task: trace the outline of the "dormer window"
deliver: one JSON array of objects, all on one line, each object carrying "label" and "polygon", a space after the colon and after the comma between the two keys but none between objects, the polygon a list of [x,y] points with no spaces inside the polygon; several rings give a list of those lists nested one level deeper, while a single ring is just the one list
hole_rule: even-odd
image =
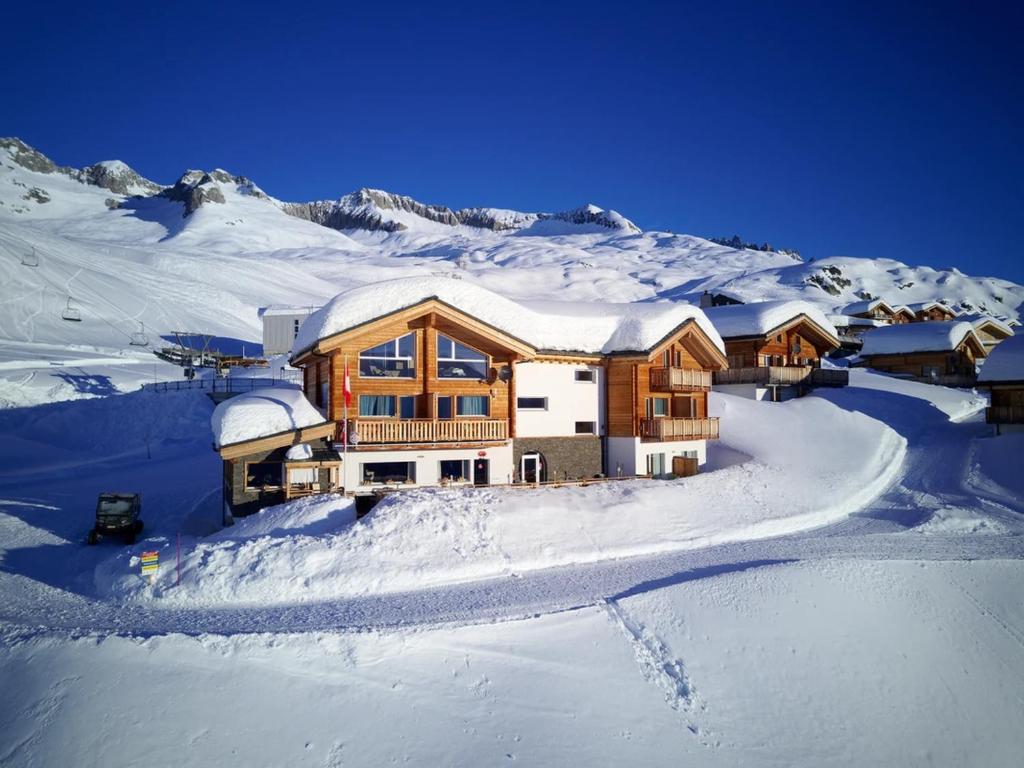
[{"label": "dormer window", "polygon": [[363,351],[359,353],[359,376],[365,377],[415,378],[415,333],[410,333]]},{"label": "dormer window", "polygon": [[439,379],[474,379],[479,380],[487,378],[488,362],[488,357],[482,353],[441,334],[437,335],[437,375]]}]

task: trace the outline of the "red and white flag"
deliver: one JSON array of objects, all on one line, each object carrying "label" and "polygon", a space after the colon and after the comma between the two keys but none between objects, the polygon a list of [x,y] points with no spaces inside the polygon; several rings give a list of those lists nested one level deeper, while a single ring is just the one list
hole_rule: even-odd
[{"label": "red and white flag", "polygon": [[343,397],[346,408],[350,406],[352,397],[351,384],[348,361],[346,359],[343,383]]}]

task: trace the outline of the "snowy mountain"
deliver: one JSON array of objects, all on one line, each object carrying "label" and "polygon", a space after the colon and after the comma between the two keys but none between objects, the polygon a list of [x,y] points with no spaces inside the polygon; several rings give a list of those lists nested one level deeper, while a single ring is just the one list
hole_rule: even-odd
[{"label": "snowy mountain", "polygon": [[[791,253],[725,245],[695,236],[642,230],[618,213],[589,205],[561,213],[526,212],[482,207],[455,210],[380,190],[362,189],[333,201],[291,203],[274,199],[246,177],[221,170],[188,170],[172,185],[156,184],[117,160],[78,169],[63,167],[17,138],[0,140],[0,278],[4,286],[0,323],[7,369],[17,371],[19,362],[73,346],[151,359],[146,350],[129,346],[131,335],[145,329],[155,342],[175,330],[205,331],[252,345],[261,338],[257,307],[273,303],[316,305],[346,289],[392,277],[442,273],[468,280],[518,300],[697,301],[703,291],[723,289],[748,301],[803,298],[830,312],[852,301],[879,296],[894,304],[938,300],[960,309],[1016,319],[1024,299],[1024,287],[1005,280],[968,276],[954,268],[911,267],[895,260],[842,257],[803,262]],[[61,317],[69,307],[78,310],[82,321],[71,324]]]}]

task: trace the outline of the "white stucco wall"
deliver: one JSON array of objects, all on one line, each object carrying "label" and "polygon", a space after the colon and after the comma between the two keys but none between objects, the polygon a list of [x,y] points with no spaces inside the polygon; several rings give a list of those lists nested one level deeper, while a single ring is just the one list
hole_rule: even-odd
[{"label": "white stucco wall", "polygon": [[671,460],[673,456],[682,455],[690,451],[696,451],[700,466],[707,462],[707,440],[661,442],[643,442],[637,437],[611,437],[607,439],[608,473],[610,477],[617,477],[621,466],[621,477],[647,473],[647,455],[660,453],[664,454],[666,470],[671,471]]},{"label": "white stucco wall", "polygon": [[[516,437],[551,437],[576,435],[575,423],[579,421],[596,422],[597,435],[604,435],[604,371],[601,366],[560,363],[528,362],[515,365],[517,399],[521,397],[547,397],[547,406],[545,410],[516,409]],[[594,382],[575,381],[576,370],[588,370],[593,372]]]},{"label": "white stucco wall", "polygon": [[416,483],[406,487],[433,486],[440,484],[440,468],[439,463],[443,460],[469,460],[472,464],[478,457],[478,453],[484,451],[489,462],[489,481],[494,484],[508,483],[513,475],[513,452],[511,444],[484,448],[381,451],[350,451],[343,466],[345,488],[352,490],[369,490],[376,486],[361,484],[363,463],[389,462],[416,462]]}]

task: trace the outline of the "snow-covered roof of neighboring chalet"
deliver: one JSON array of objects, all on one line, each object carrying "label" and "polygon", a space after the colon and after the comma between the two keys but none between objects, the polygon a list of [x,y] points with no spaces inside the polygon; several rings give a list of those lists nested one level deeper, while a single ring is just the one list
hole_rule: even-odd
[{"label": "snow-covered roof of neighboring chalet", "polygon": [[1024,382],[1024,335],[1006,339],[996,346],[990,354],[982,367],[978,379],[983,382],[995,382],[1008,381]]},{"label": "snow-covered roof of neighboring chalet", "polygon": [[869,312],[882,305],[889,309],[894,309],[887,302],[880,298],[870,300],[862,301],[849,304],[842,308],[842,314],[849,315],[855,315]]},{"label": "snow-covered roof of neighboring chalet", "polygon": [[966,337],[971,336],[981,345],[970,323],[957,321],[928,322],[893,325],[878,328],[863,336],[863,347],[860,353],[862,357],[871,355],[953,351],[959,347]]},{"label": "snow-covered roof of neighboring chalet", "polygon": [[264,307],[258,308],[258,316],[261,318],[265,316],[296,315],[308,315],[320,307],[309,306],[285,305],[277,304]]},{"label": "snow-covered roof of neighboring chalet", "polygon": [[781,300],[706,308],[705,312],[724,339],[762,336],[802,315],[806,316],[817,325],[829,336],[838,343],[838,336],[834,326],[820,309],[810,303],[799,300]]},{"label": "snow-covered roof of neighboring chalet", "polygon": [[906,307],[915,314],[933,308],[938,308],[946,310],[952,313],[954,316],[957,315],[957,311],[947,305],[937,301],[929,301],[925,302],[921,302],[908,304]]},{"label": "snow-covered roof of neighboring chalet", "polygon": [[965,314],[958,316],[958,320],[970,322],[974,328],[978,329],[987,324],[992,324],[1008,336],[1014,335],[1013,329],[1005,322],[989,315],[977,313]]},{"label": "snow-covered roof of neighboring chalet", "polygon": [[309,349],[321,340],[430,299],[436,299],[539,350],[596,354],[645,351],[651,349],[687,320],[694,320],[724,355],[724,343],[700,307],[671,301],[623,304],[590,302],[517,302],[468,281],[444,276],[424,276],[398,279],[362,286],[338,295],[304,322],[293,345],[292,357]]},{"label": "snow-covered roof of neighboring chalet", "polygon": [[217,449],[230,445],[325,423],[325,419],[305,397],[299,388],[274,388],[256,390],[222,401],[215,409],[211,418],[214,444]]},{"label": "snow-covered roof of neighboring chalet", "polygon": [[827,318],[831,324],[837,328],[854,326],[861,327],[882,327],[890,324],[886,321],[871,318],[857,317],[845,314],[839,315],[827,315]]}]

